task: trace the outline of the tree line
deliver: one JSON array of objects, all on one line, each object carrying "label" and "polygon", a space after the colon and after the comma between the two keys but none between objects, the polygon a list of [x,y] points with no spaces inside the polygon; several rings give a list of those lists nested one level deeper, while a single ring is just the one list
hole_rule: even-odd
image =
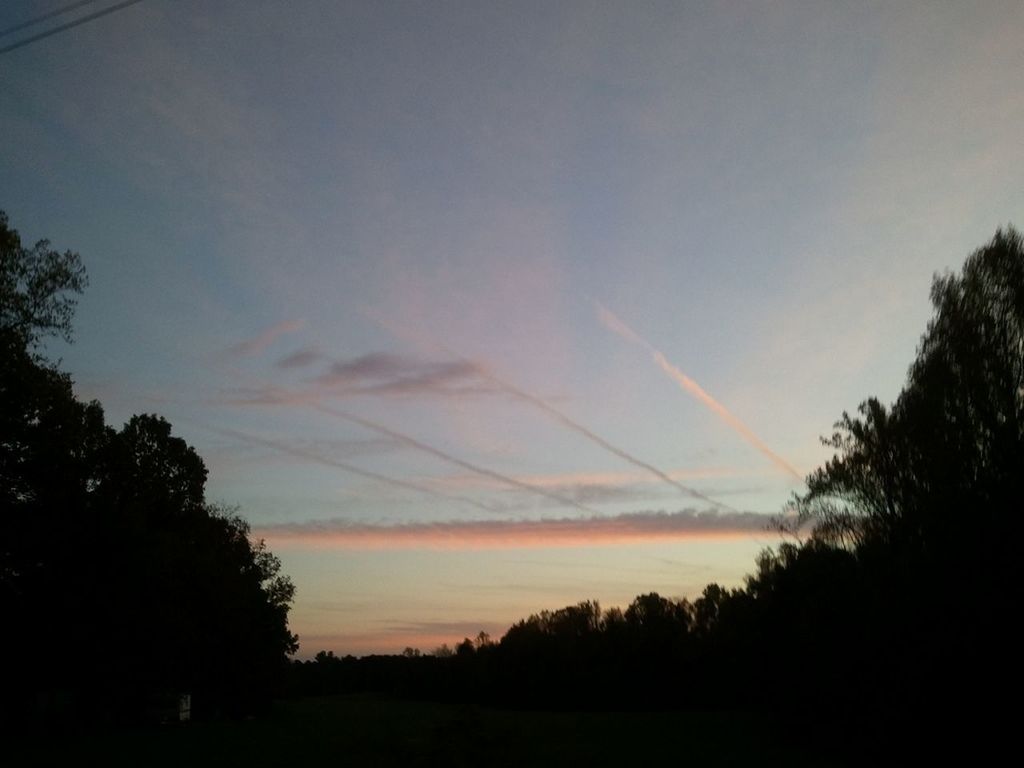
[{"label": "tree line", "polygon": [[53,250],[45,239],[28,248],[0,211],[0,489],[3,517],[0,532],[0,608],[7,628],[0,635],[4,699],[0,713],[8,723],[25,718],[122,720],[149,716],[180,694],[191,694],[195,714],[240,713],[259,707],[277,692],[297,640],[286,624],[295,589],[266,545],[250,538],[248,525],[235,510],[210,504],[203,494],[208,471],[199,455],[158,415],[136,415],[119,430],[107,425],[99,402],[82,402],[74,395],[70,379],[38,351],[48,335],[70,339],[75,296],[87,285],[79,254]]}]

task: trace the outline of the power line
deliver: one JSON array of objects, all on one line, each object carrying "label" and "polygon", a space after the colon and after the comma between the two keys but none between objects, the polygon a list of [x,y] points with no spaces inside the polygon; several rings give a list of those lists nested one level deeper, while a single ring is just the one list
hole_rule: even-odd
[{"label": "power line", "polygon": [[0,37],[22,30],[57,16],[62,15],[83,6],[94,2],[97,0],[80,0],[52,11],[43,14],[27,21],[12,26],[0,31]]},{"label": "power line", "polygon": [[86,15],[75,20],[1,48],[0,55],[4,54],[43,39],[118,11],[143,1],[141,0],[124,0],[124,1],[104,9]]}]

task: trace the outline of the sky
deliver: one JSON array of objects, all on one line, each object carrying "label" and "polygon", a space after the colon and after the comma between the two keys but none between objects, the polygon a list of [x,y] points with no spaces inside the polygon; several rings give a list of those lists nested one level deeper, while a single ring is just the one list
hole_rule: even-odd
[{"label": "sky", "polygon": [[[516,619],[589,599],[623,607],[641,592],[694,599],[708,582],[739,586],[759,551],[778,542],[766,525],[831,453],[819,442],[839,417],[870,396],[894,400],[929,317],[932,274],[955,268],[1008,223],[1024,227],[1024,6],[1019,2],[796,3],[370,2],[146,0],[0,55],[0,206],[28,244],[40,238],[80,253],[91,280],[75,316],[75,342],[48,345],[84,399],[98,399],[115,427],[137,413],[160,413],[200,453],[209,468],[207,499],[238,510],[277,555],[298,589],[290,620],[305,659],[322,649],[358,654],[449,645],[483,630],[498,638]],[[59,0],[9,0],[0,5],[0,32],[68,4]],[[111,5],[104,0],[0,38],[0,47]]]}]

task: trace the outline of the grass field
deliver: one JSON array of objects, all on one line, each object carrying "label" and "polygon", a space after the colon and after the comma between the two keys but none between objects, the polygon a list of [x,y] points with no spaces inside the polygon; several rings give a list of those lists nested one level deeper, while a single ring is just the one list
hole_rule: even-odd
[{"label": "grass field", "polygon": [[641,766],[648,765],[745,766],[840,765],[835,757],[809,747],[792,734],[782,740],[778,729],[749,714],[679,712],[675,713],[524,712],[407,701],[370,696],[343,696],[280,701],[271,713],[258,719],[119,730],[92,730],[23,738],[8,743],[9,765],[187,766],[474,766]]}]

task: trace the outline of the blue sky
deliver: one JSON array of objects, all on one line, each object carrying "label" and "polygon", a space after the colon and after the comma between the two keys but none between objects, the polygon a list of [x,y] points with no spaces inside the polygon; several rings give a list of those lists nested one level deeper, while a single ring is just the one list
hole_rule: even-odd
[{"label": "blue sky", "polygon": [[[211,469],[207,496],[240,509],[283,559],[299,588],[292,620],[307,656],[322,648],[358,653],[457,640],[482,628],[495,633],[530,612],[594,597],[611,606],[648,590],[692,598],[708,580],[737,585],[768,537],[742,513],[776,514],[800,484],[763,447],[804,475],[828,457],[817,438],[868,395],[895,397],[930,313],[928,289],[933,272],[950,269],[1023,211],[1024,9],[1019,3],[299,3],[147,1],[0,57],[0,205],[24,237],[80,251],[92,280],[78,307],[75,345],[51,344],[83,397],[100,399],[115,426],[137,412],[161,412],[196,447]],[[746,428],[745,434],[606,320],[603,306]],[[0,7],[0,30],[61,5],[13,0]],[[707,509],[717,510],[716,535],[701,528]]]}]

